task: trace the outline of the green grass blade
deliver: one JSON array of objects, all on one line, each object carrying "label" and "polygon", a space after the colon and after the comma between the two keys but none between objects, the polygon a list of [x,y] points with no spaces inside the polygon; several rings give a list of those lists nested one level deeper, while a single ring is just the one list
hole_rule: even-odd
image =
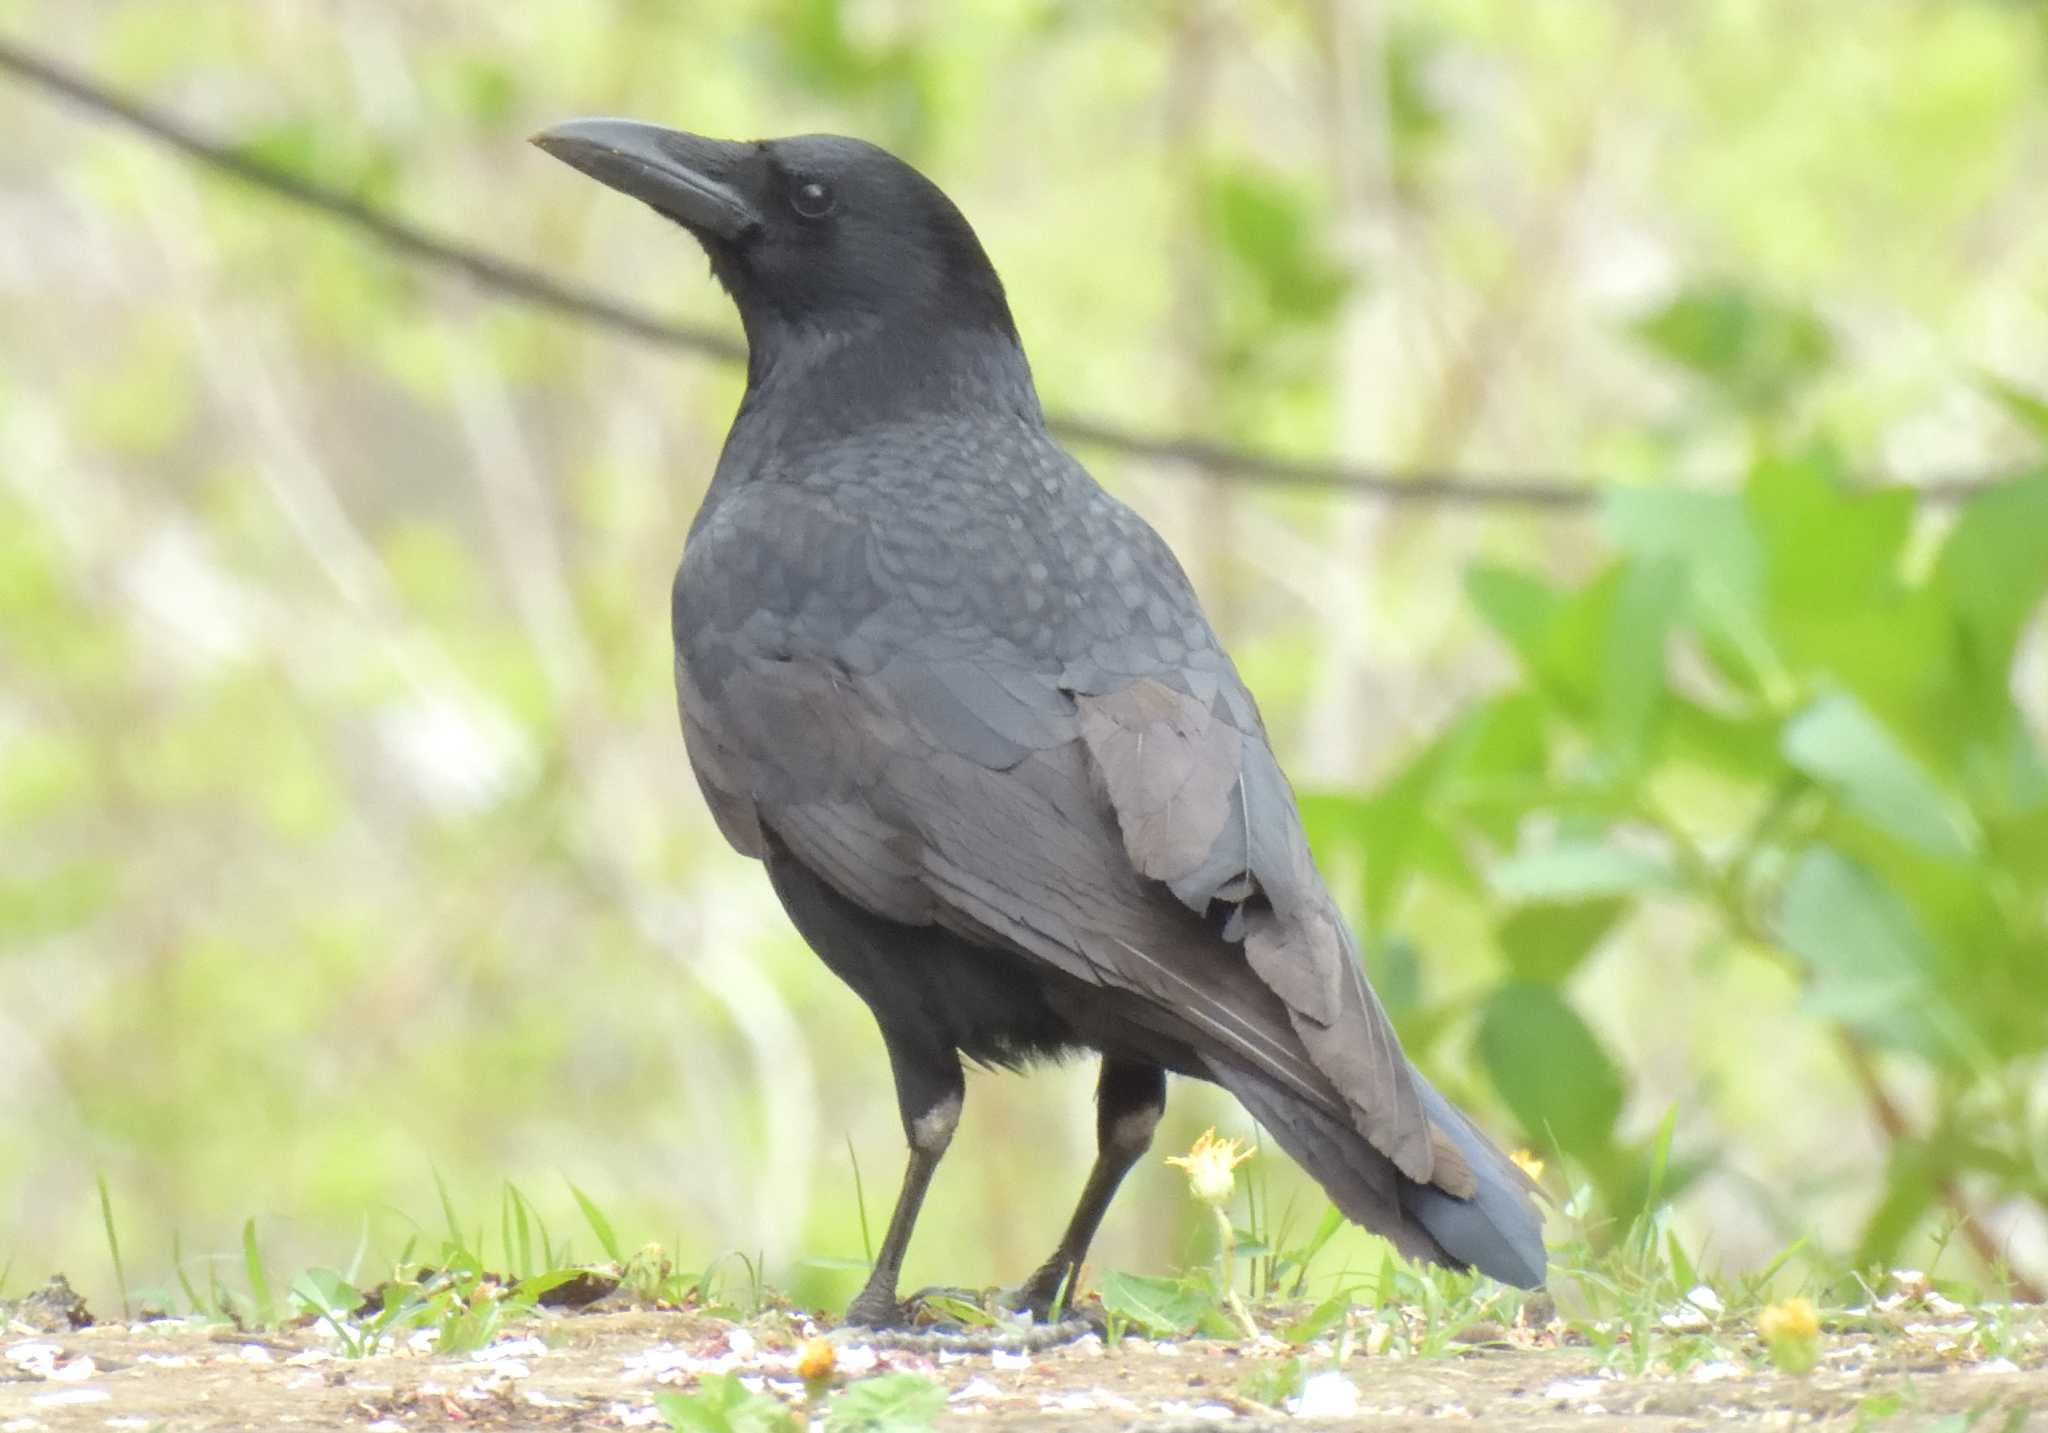
[{"label": "green grass blade", "polygon": [[609,1260],[622,1268],[625,1261],[613,1227],[608,1219],[589,1197],[571,1181],[569,1187],[586,1221]]},{"label": "green grass blade", "polygon": [[464,1246],[464,1236],[446,1184],[438,1168],[433,1166],[432,1173],[437,1192],[449,1233],[449,1239],[458,1250]]},{"label": "green grass blade", "polygon": [[253,1304],[253,1320],[261,1326],[270,1327],[276,1323],[275,1312],[267,1267],[256,1238],[255,1222],[253,1217],[245,1222],[243,1234],[243,1253]]},{"label": "green grass blade", "polygon": [[874,1261],[874,1255],[864,1194],[864,1187],[856,1151],[849,1134],[846,1139],[848,1153],[851,1164],[855,1189],[857,1213],[863,1242],[864,1254],[871,1268]]},{"label": "green grass blade", "polygon": [[128,1287],[106,1180],[103,1171],[96,1173],[96,1182],[103,1225],[117,1281],[124,1320],[130,1317],[130,1301]]},{"label": "green grass blade", "polygon": [[192,1312],[210,1317],[218,1317],[218,1307],[209,1307],[201,1298],[188,1276],[182,1252],[180,1235],[174,1230],[172,1235],[174,1272]]}]

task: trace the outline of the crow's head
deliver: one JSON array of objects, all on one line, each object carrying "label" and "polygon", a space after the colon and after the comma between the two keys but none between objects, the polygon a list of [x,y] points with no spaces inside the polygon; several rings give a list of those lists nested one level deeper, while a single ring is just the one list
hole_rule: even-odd
[{"label": "crow's head", "polygon": [[614,189],[636,198],[689,230],[707,250],[714,271],[734,299],[756,347],[768,336],[800,331],[842,333],[880,325],[908,325],[928,330],[977,329],[1017,337],[1000,282],[970,225],[940,189],[912,167],[865,141],[823,134],[753,142],[714,140],[625,119],[570,120],[533,136],[538,147]]}]

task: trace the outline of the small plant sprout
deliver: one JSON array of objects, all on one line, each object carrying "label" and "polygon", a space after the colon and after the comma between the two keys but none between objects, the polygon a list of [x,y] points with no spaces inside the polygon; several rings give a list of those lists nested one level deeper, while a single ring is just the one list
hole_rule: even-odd
[{"label": "small plant sprout", "polygon": [[1795,1374],[1807,1373],[1818,1363],[1820,1350],[1818,1314],[1812,1299],[1801,1296],[1767,1305],[1757,1317],[1757,1331],[1765,1342],[1773,1364],[1782,1371]]},{"label": "small plant sprout", "polygon": [[1262,1337],[1234,1287],[1235,1235],[1228,1209],[1235,1190],[1234,1169],[1253,1155],[1234,1138],[1217,1139],[1213,1126],[1199,1137],[1186,1156],[1168,1156],[1166,1162],[1186,1171],[1192,1196],[1210,1208],[1219,1231],[1219,1289],[1233,1317],[1248,1338],[1256,1342]]}]

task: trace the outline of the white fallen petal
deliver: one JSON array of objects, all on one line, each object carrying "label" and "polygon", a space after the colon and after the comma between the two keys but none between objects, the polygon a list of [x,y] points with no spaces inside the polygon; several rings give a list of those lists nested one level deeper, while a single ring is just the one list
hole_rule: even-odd
[{"label": "white fallen petal", "polygon": [[62,1390],[33,1396],[30,1401],[34,1406],[57,1406],[86,1404],[109,1401],[111,1395],[104,1389],[88,1387]]},{"label": "white fallen petal", "polygon": [[1543,1398],[1568,1402],[1579,1401],[1593,1397],[1605,1391],[1603,1381],[1596,1378],[1576,1378],[1555,1381],[1544,1387]]},{"label": "white fallen petal", "polygon": [[836,1361],[838,1368],[849,1376],[859,1376],[874,1369],[879,1361],[875,1348],[868,1345],[854,1345],[837,1349]]},{"label": "white fallen petal", "polygon": [[70,1382],[82,1382],[91,1378],[97,1373],[97,1367],[93,1359],[88,1355],[80,1355],[50,1370],[47,1377],[53,1381]]},{"label": "white fallen petal", "polygon": [[505,1360],[521,1360],[540,1357],[548,1352],[548,1346],[537,1337],[525,1336],[500,1341],[472,1355],[472,1362],[495,1362]]},{"label": "white fallen petal", "polygon": [[1725,1312],[1723,1301],[1711,1287],[1700,1285],[1689,1291],[1685,1297],[1685,1302],[1713,1317],[1718,1317]]},{"label": "white fallen petal", "polygon": [[743,1328],[736,1328],[729,1330],[726,1339],[728,1347],[733,1354],[741,1359],[751,1359],[757,1350],[757,1344],[753,1335]]},{"label": "white fallen petal", "polygon": [[1169,1417],[1215,1422],[1229,1421],[1237,1416],[1234,1411],[1226,1406],[1214,1403],[1192,1404],[1180,1401],[1168,1401],[1161,1404],[1161,1412]]},{"label": "white fallen petal", "polygon": [[30,1342],[11,1346],[7,1351],[8,1360],[23,1370],[46,1378],[62,1353],[57,1344],[42,1342]]},{"label": "white fallen petal", "polygon": [[1299,1395],[1286,1403],[1289,1411],[1300,1418],[1348,1418],[1356,1416],[1359,1402],[1359,1389],[1346,1375],[1332,1371],[1314,1375],[1305,1382]]},{"label": "white fallen petal", "polygon": [[948,1401],[952,1403],[968,1403],[992,1397],[1000,1396],[1001,1391],[995,1384],[985,1377],[977,1376],[951,1394]]},{"label": "white fallen petal", "polygon": [[990,1356],[993,1367],[1003,1370],[1016,1371],[1031,1368],[1032,1361],[1028,1352],[998,1348],[991,1350]]},{"label": "white fallen petal", "polygon": [[1974,1366],[1974,1372],[1981,1374],[2006,1374],[2020,1372],[2018,1366],[2008,1359],[2001,1356],[1984,1361]]},{"label": "white fallen petal", "polygon": [[1718,1361],[1704,1362],[1693,1367],[1688,1375],[1691,1381],[1697,1383],[1704,1383],[1742,1377],[1744,1372],[1741,1366],[1732,1361]]}]

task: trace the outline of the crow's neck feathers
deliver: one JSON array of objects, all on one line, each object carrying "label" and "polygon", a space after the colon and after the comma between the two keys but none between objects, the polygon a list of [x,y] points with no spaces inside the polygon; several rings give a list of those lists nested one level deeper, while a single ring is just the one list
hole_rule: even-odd
[{"label": "crow's neck feathers", "polygon": [[1027,361],[1012,329],[954,323],[911,323],[894,316],[826,326],[753,314],[747,323],[750,351],[747,388],[728,443],[760,457],[784,443],[808,443],[822,437],[850,438],[873,428],[910,419],[971,415],[987,423],[1016,422],[1042,433],[1045,421]]}]

